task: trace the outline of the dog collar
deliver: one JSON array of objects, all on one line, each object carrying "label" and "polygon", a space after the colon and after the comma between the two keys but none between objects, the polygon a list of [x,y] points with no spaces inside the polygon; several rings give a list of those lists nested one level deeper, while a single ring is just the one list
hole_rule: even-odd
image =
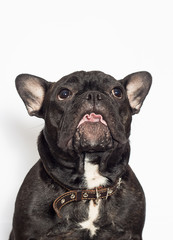
[{"label": "dog collar", "polygon": [[73,190],[66,192],[57,198],[55,200],[53,203],[53,207],[58,217],[61,217],[60,212],[61,209],[66,205],[72,202],[76,202],[84,200],[93,200],[97,205],[98,200],[101,199],[106,199],[111,196],[116,192],[116,190],[120,188],[122,182],[122,178],[119,178],[115,185],[111,187],[106,188],[104,187],[100,187],[92,189],[80,190]]}]

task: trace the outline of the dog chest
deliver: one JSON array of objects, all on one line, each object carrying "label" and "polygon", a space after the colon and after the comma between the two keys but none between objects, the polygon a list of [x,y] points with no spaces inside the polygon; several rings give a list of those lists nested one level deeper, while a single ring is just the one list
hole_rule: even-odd
[{"label": "dog chest", "polygon": [[[84,175],[86,184],[88,189],[96,188],[97,187],[106,185],[107,179],[99,174],[98,165],[99,164],[94,164],[90,163],[90,160],[87,156],[85,159],[85,171]],[[91,237],[95,235],[97,230],[99,230],[98,227],[95,226],[94,222],[98,219],[99,215],[100,206],[101,200],[98,200],[96,204],[93,200],[90,200],[89,205],[88,213],[88,217],[87,220],[84,221],[79,224],[83,229],[87,229],[90,231],[90,235]]]}]

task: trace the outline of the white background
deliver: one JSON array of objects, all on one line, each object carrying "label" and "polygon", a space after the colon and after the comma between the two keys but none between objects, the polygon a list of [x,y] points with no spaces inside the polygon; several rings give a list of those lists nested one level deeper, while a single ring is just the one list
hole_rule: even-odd
[{"label": "white background", "polygon": [[149,71],[153,77],[153,84],[150,92],[139,114],[133,117],[132,132],[130,140],[132,149],[130,163],[145,191],[147,202],[147,216],[143,236],[145,240],[160,240],[172,238],[173,210],[173,196],[172,191],[173,187],[172,154],[173,116],[172,112],[173,64],[173,8],[171,0],[84,0],[14,0],[1,0],[0,7],[0,89],[0,171],[0,240],[6,240],[11,229],[12,219],[16,194],[26,174],[39,157],[37,151],[36,143],[37,137],[44,124],[43,120],[29,117],[24,106],[15,89],[14,78],[21,73],[30,73],[44,78],[50,81],[56,81],[63,76],[77,70],[99,70],[112,75],[118,80],[133,72],[143,70]]}]

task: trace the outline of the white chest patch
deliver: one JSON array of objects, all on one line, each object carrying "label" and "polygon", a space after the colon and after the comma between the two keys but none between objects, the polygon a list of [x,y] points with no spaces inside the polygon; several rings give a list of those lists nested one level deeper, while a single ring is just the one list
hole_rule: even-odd
[{"label": "white chest patch", "polygon": [[85,175],[84,173],[86,184],[87,184],[87,188],[90,189],[97,187],[106,185],[107,181],[107,178],[100,175],[98,170],[98,166],[97,164],[95,165],[91,163],[90,163],[88,158],[85,158]]},{"label": "white chest patch", "polygon": [[[87,188],[90,189],[97,187],[106,185],[107,179],[99,174],[98,167],[98,165],[95,165],[89,162],[89,160],[86,156],[85,161],[85,175],[84,173],[86,184],[87,184]],[[91,237],[95,235],[98,228],[94,226],[94,221],[96,221],[99,215],[99,209],[101,200],[98,201],[96,205],[93,201],[94,200],[90,200],[89,206],[88,219],[80,224],[80,225],[82,228],[90,230],[90,233]]]},{"label": "white chest patch", "polygon": [[99,200],[97,205],[95,204],[94,204],[93,200],[90,200],[89,207],[88,219],[85,221],[81,223],[80,224],[80,225],[82,228],[90,230],[90,233],[91,237],[95,235],[96,231],[98,228],[94,226],[94,222],[98,217],[99,213],[99,209],[100,203],[101,200]]}]

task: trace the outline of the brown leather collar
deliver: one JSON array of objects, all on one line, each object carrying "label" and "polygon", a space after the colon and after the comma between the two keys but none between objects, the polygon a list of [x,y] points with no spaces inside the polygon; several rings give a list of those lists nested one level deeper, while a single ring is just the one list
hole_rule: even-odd
[{"label": "brown leather collar", "polygon": [[68,204],[68,203],[81,201],[82,200],[94,200],[96,204],[98,200],[101,199],[106,199],[115,193],[116,189],[119,189],[121,185],[122,181],[122,178],[119,178],[117,182],[111,187],[105,188],[107,187],[99,187],[94,189],[78,190],[71,190],[67,192],[66,192],[54,200],[53,207],[59,218],[60,216],[61,218],[60,212],[61,208]]}]

